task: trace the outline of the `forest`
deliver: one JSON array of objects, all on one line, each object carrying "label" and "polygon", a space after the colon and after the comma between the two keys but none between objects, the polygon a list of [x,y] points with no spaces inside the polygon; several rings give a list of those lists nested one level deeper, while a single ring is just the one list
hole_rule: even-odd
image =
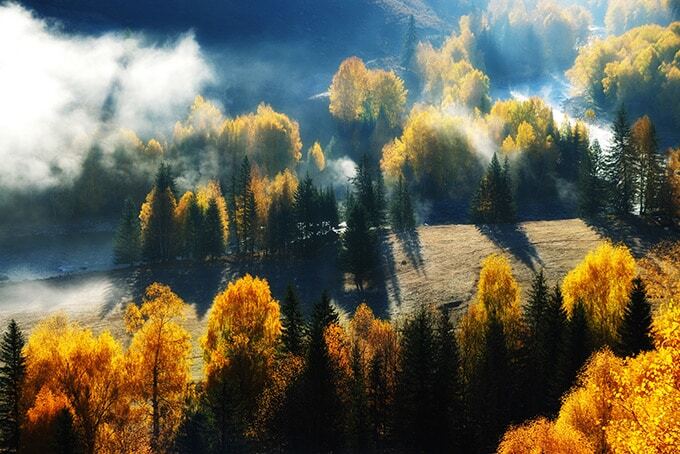
[{"label": "forest", "polygon": [[[266,0],[253,3],[173,0],[170,4],[66,1],[0,2],[0,348],[0,451],[12,453],[248,453],[252,452],[367,453],[675,453],[680,442],[680,5],[675,0],[451,0],[353,0],[345,5],[295,1],[285,7]],[[465,243],[486,245],[468,258]]]}]

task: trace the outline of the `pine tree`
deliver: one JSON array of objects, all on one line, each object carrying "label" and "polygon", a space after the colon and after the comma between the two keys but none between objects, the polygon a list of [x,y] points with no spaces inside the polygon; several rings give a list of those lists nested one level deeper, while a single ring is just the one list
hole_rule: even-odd
[{"label": "pine tree", "polygon": [[448,314],[443,311],[439,314],[436,329],[436,346],[434,386],[434,420],[437,425],[435,431],[440,434],[437,440],[436,452],[447,452],[456,451],[464,446],[462,439],[464,422],[461,387],[460,368],[458,349],[454,327]]},{"label": "pine tree", "polygon": [[559,358],[567,322],[566,315],[563,308],[563,300],[560,288],[557,284],[549,296],[534,338],[534,370],[540,381],[532,392],[541,399],[535,409],[538,414],[551,415],[558,410],[561,396],[555,394],[553,385],[559,378],[555,366],[556,358]]},{"label": "pine tree", "polygon": [[609,194],[609,199],[613,204],[613,208],[616,213],[621,215],[631,213],[635,197],[635,177],[636,173],[634,152],[631,142],[631,131],[628,122],[625,109],[622,106],[617,113],[616,119],[613,125],[613,133],[612,144],[606,164],[606,172]]},{"label": "pine tree", "polygon": [[377,237],[371,227],[365,208],[358,203],[352,198],[348,201],[347,228],[343,235],[344,260],[346,268],[354,277],[354,281],[356,286],[359,291],[363,291],[364,286],[364,282],[370,279],[377,264]]},{"label": "pine tree", "polygon": [[503,431],[510,421],[510,411],[509,404],[513,390],[510,365],[510,361],[504,329],[498,315],[493,312],[489,314],[485,330],[486,334],[482,357],[474,378],[474,382],[472,390],[472,409],[475,420],[475,435],[477,450],[483,452],[488,452],[493,450],[497,444]]},{"label": "pine tree", "polygon": [[283,317],[282,322],[282,339],[284,347],[287,351],[297,356],[302,356],[305,349],[306,327],[304,319],[300,310],[300,303],[293,287],[290,284],[287,288],[286,293],[281,309]]},{"label": "pine tree", "polygon": [[585,308],[582,302],[578,302],[574,307],[570,318],[567,322],[558,359],[557,379],[555,381],[555,388],[554,395],[561,396],[570,388],[574,385],[578,373],[588,359],[593,350],[591,335],[588,326]]},{"label": "pine tree", "polygon": [[132,265],[140,259],[141,255],[141,242],[139,221],[136,209],[132,199],[126,199],[124,203],[121,219],[116,235],[114,253],[114,260],[116,264],[127,264]]},{"label": "pine tree", "polygon": [[205,215],[203,226],[203,232],[204,250],[207,257],[216,258],[224,255],[225,243],[224,233],[216,199],[210,199]]},{"label": "pine tree", "polygon": [[368,403],[366,380],[360,346],[356,342],[352,345],[351,368],[352,372],[351,395],[351,410],[350,432],[351,444],[355,452],[359,452],[370,451],[372,440],[370,436],[370,431]]},{"label": "pine tree", "polygon": [[441,435],[436,431],[435,412],[435,372],[437,365],[437,343],[433,318],[427,308],[422,306],[417,309],[416,313],[407,319],[402,330],[400,368],[397,385],[395,420],[395,428],[399,443],[405,452],[433,452],[437,438]]},{"label": "pine tree", "polygon": [[644,116],[633,125],[632,142],[638,165],[637,169],[638,173],[636,180],[637,184],[636,192],[639,200],[639,215],[649,215],[661,211],[662,205],[661,191],[663,186],[665,172],[662,157],[658,151],[658,141],[654,124],[648,117]]},{"label": "pine tree", "polygon": [[477,223],[507,223],[514,221],[514,205],[509,170],[509,166],[507,158],[502,168],[496,154],[494,154],[485,174],[481,179],[479,188],[472,201],[472,208],[471,212],[473,221]]},{"label": "pine tree", "polygon": [[525,309],[525,317],[528,326],[531,333],[537,333],[542,322],[544,313],[548,304],[548,287],[543,270],[542,268],[538,273],[535,273],[529,293],[529,298],[528,303]]},{"label": "pine tree", "polygon": [[170,260],[175,254],[175,229],[174,212],[176,205],[174,180],[169,165],[161,162],[153,190],[147,229],[143,239],[143,257],[148,260]]},{"label": "pine tree", "polygon": [[645,287],[643,281],[638,277],[633,280],[633,287],[631,291],[629,304],[626,308],[624,317],[619,330],[619,344],[617,350],[620,356],[634,356],[643,351],[648,351],[653,349],[653,344],[651,334],[652,321],[651,310],[651,306],[647,298]]},{"label": "pine tree", "polygon": [[307,434],[305,438],[306,449],[312,452],[335,452],[342,446],[344,408],[335,388],[335,377],[324,336],[325,331],[328,326],[339,321],[338,314],[332,306],[328,294],[324,292],[319,303],[315,306],[313,314],[306,368],[304,374],[304,389],[303,394],[307,404],[307,408],[305,417]]},{"label": "pine tree", "polygon": [[416,225],[412,202],[408,187],[404,180],[403,176],[399,175],[398,181],[392,197],[390,208],[390,220],[394,231],[401,232],[407,231],[405,232],[413,231]]},{"label": "pine tree", "polygon": [[23,415],[22,406],[22,388],[25,375],[26,359],[22,351],[25,343],[24,337],[16,322],[12,319],[3,335],[0,347],[0,446],[3,452],[17,452],[20,446],[21,430]]},{"label": "pine tree", "polygon": [[579,206],[582,213],[586,215],[597,215],[601,209],[603,195],[601,177],[600,177],[602,157],[602,152],[598,141],[596,139],[590,148],[585,149],[580,161],[579,170]]},{"label": "pine tree", "polygon": [[185,245],[186,249],[185,254],[189,257],[195,260],[205,258],[207,254],[205,247],[205,243],[202,236],[205,230],[204,223],[205,221],[204,214],[198,205],[195,196],[189,204],[186,223],[185,234]]},{"label": "pine tree", "polygon": [[415,63],[415,56],[418,40],[415,23],[415,19],[413,15],[410,15],[408,20],[407,29],[404,42],[401,65],[407,70],[411,70]]}]

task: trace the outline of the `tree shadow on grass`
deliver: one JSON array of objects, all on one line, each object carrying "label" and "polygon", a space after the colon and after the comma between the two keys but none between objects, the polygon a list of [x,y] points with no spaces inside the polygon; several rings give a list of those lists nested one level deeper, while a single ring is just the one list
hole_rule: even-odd
[{"label": "tree shadow on grass", "polygon": [[398,233],[397,237],[411,265],[419,272],[421,271],[424,263],[422,252],[422,244],[417,229],[413,229],[415,230]]},{"label": "tree shadow on grass", "polygon": [[586,224],[600,235],[605,238],[616,244],[624,244],[630,249],[634,256],[640,258],[656,244],[665,240],[676,241],[680,239],[680,231],[673,227],[665,227],[651,223],[643,219],[633,216],[624,217],[610,216],[601,216],[582,219]]},{"label": "tree shadow on grass", "polygon": [[542,266],[544,265],[534,246],[529,240],[522,226],[518,224],[484,224],[482,225],[476,225],[476,228],[496,245],[503,250],[508,252],[533,271],[537,271],[537,265]]}]

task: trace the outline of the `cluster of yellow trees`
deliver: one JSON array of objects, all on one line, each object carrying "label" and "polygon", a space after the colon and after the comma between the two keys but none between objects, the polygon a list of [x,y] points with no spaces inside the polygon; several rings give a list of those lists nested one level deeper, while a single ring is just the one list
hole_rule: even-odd
[{"label": "cluster of yellow trees", "polygon": [[342,62],[334,76],[330,88],[330,112],[335,118],[348,123],[360,121],[371,123],[377,121],[379,117],[383,116],[389,126],[394,127],[400,124],[406,103],[407,92],[402,81],[393,71],[377,70],[368,69],[359,57],[350,57]]},{"label": "cluster of yellow trees", "polygon": [[605,24],[608,32],[611,34],[619,35],[633,28],[647,24],[667,25],[670,21],[672,16],[672,0],[609,0],[605,17]]},{"label": "cluster of yellow trees", "polygon": [[[73,427],[85,452],[157,452],[168,450],[184,417],[187,401],[195,391],[190,376],[192,341],[182,322],[188,306],[165,285],[154,283],[148,287],[140,304],[130,304],[125,311],[125,325],[131,338],[126,349],[106,331],[98,335],[62,316],[51,317],[34,328],[25,347],[26,373],[23,395],[26,410],[24,444],[28,452],[44,452],[66,422]],[[677,283],[677,244],[663,246],[639,263],[652,295],[666,297],[654,315],[655,350],[630,358],[616,358],[607,348],[593,356],[573,389],[564,398],[557,420],[538,419],[507,432],[498,450],[503,453],[538,452],[629,452],[671,452],[680,442],[680,388],[680,314],[675,287]],[[204,359],[205,388],[219,394],[227,382],[230,390],[237,390],[240,405],[236,410],[247,424],[243,432],[255,440],[264,435],[272,415],[280,409],[286,389],[303,370],[303,358],[281,351],[282,322],[279,304],[272,296],[267,281],[245,275],[216,296],[207,317],[205,335],[199,340]],[[564,310],[569,318],[576,300],[583,303],[591,330],[603,344],[615,338],[636,272],[636,262],[625,247],[602,243],[563,279]],[[339,398],[351,402],[353,373],[361,366],[368,377],[370,365],[380,364],[385,396],[394,396],[399,370],[399,321],[392,323],[376,318],[369,307],[362,303],[347,323],[332,322],[323,334]],[[489,316],[502,324],[508,349],[520,348],[525,329],[519,289],[507,258],[494,254],[483,261],[475,300],[456,327],[463,380],[471,380],[482,350]]]},{"label": "cluster of yellow trees", "polygon": [[630,110],[636,113],[648,112],[657,124],[680,125],[680,111],[676,101],[680,95],[680,72],[677,53],[680,46],[680,23],[676,22],[666,27],[655,25],[645,25],[631,30],[620,36],[611,36],[601,40],[597,40],[581,48],[572,68],[566,73],[579,94],[585,94],[593,104],[607,108],[623,104]]},{"label": "cluster of yellow trees", "polygon": [[506,433],[498,449],[499,453],[553,452],[584,453],[610,452],[617,453],[674,453],[680,444],[680,307],[677,300],[668,300],[663,306],[657,309],[654,324],[655,350],[627,358],[618,358],[608,349],[596,353],[589,361],[581,374],[577,385],[563,399],[561,408],[555,422],[541,418],[512,429]]}]

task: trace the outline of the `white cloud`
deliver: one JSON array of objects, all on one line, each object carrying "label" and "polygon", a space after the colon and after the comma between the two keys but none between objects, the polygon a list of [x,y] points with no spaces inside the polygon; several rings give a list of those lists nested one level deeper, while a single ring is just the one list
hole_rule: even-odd
[{"label": "white cloud", "polygon": [[158,45],[139,35],[124,36],[116,33],[92,36],[68,34],[18,5],[7,4],[0,6],[0,132],[0,187],[45,187],[76,174],[85,153],[94,142],[121,128],[133,129],[143,136],[169,130],[177,118],[183,117],[194,96],[213,80],[213,72],[191,33],[178,37],[174,42]]}]

